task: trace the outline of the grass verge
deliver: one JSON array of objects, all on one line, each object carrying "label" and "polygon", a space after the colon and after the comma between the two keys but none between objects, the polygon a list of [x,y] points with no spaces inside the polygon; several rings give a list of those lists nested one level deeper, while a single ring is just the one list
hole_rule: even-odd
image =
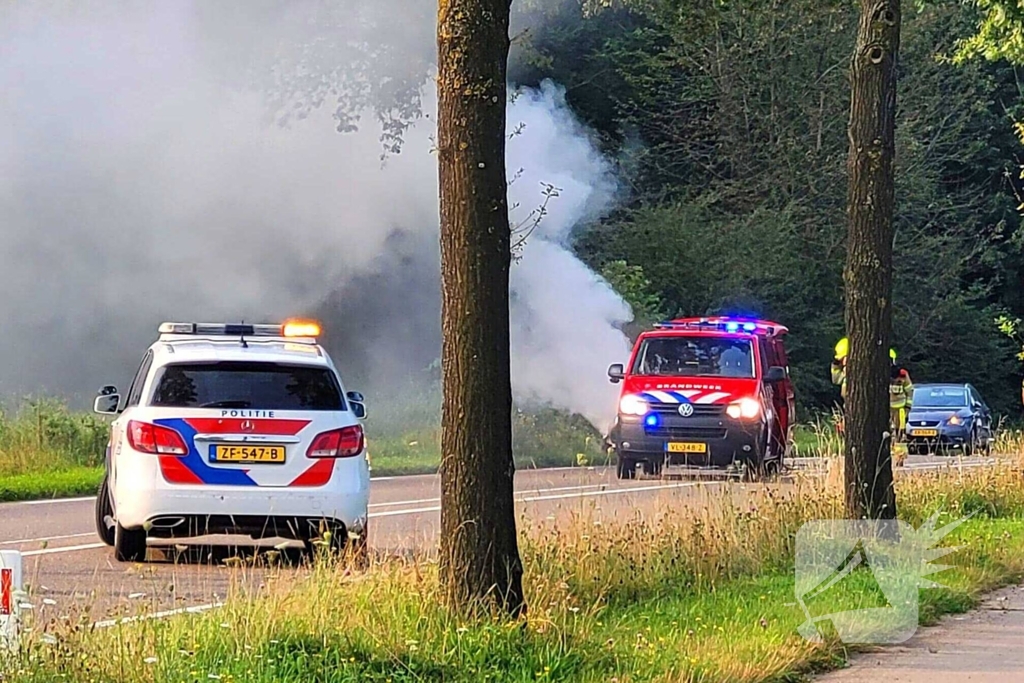
[{"label": "grass verge", "polygon": [[72,466],[67,469],[18,475],[0,476],[0,502],[18,501],[57,498],[65,498],[95,494],[103,476],[103,467]]},{"label": "grass verge", "polygon": [[[796,532],[805,520],[836,517],[841,510],[838,466],[824,480],[804,480],[792,488],[753,486],[710,489],[705,499],[670,498],[630,515],[582,504],[566,516],[523,523],[522,546],[530,611],[521,622],[459,619],[441,608],[435,559],[431,555],[379,563],[367,574],[352,574],[328,562],[307,571],[281,568],[258,598],[237,596],[217,612],[94,630],[83,619],[62,618],[60,604],[35,612],[36,625],[18,659],[9,663],[13,681],[139,681],[540,681],[791,681],[808,672],[837,665],[846,652],[834,633],[824,632],[822,643],[807,642],[795,632],[805,615],[794,603],[793,545]],[[1003,467],[905,475],[898,481],[901,518],[916,527],[937,510],[941,524],[971,512],[975,515],[943,543],[963,548],[941,561],[954,567],[937,577],[947,587],[922,590],[921,622],[971,607],[980,593],[1024,577],[1024,491],[1020,469]],[[818,614],[877,604],[879,593],[870,573],[858,570],[811,608]]]}]

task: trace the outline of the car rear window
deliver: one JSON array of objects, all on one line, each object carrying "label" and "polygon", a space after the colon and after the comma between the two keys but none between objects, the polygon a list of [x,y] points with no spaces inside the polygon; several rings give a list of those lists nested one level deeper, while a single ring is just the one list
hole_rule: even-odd
[{"label": "car rear window", "polygon": [[952,408],[965,407],[967,403],[965,389],[958,387],[918,387],[914,392],[912,406],[918,408]]},{"label": "car rear window", "polygon": [[178,364],[167,365],[159,370],[150,405],[162,407],[197,408],[242,408],[272,410],[314,410],[333,411],[344,410],[345,406],[336,378],[330,369],[318,366],[224,361],[224,362]]}]

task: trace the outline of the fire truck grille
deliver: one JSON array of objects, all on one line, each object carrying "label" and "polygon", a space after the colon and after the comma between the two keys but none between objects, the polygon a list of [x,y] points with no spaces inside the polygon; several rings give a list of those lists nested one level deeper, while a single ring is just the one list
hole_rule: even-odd
[{"label": "fire truck grille", "polygon": [[655,428],[647,428],[646,433],[650,436],[684,440],[688,439],[707,440],[716,439],[724,439],[727,431],[725,428],[709,427],[691,427],[663,426]]},{"label": "fire truck grille", "polygon": [[[726,405],[713,405],[691,404],[693,408],[692,416],[697,417],[717,417],[725,414]],[[679,414],[679,404],[651,404],[652,411],[664,414]]]}]

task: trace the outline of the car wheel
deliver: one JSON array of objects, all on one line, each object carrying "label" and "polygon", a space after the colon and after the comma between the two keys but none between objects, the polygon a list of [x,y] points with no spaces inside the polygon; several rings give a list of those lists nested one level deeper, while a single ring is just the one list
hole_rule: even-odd
[{"label": "car wheel", "polygon": [[145,529],[127,529],[116,522],[114,537],[114,549],[115,559],[120,562],[145,562],[147,549],[146,539],[147,537]]},{"label": "car wheel", "polygon": [[617,475],[619,479],[634,479],[636,476],[636,461],[632,459],[624,457],[620,455],[618,460],[617,471]]},{"label": "car wheel", "polygon": [[973,429],[968,439],[963,446],[963,452],[965,457],[970,457],[974,455],[978,447],[978,437],[977,430]]},{"label": "car wheel", "polygon": [[105,473],[98,490],[95,506],[95,521],[97,534],[102,542],[109,546],[113,546],[115,541],[115,531],[113,526],[107,524],[107,520],[113,518],[113,511],[110,499],[108,481],[108,477]]},{"label": "car wheel", "polygon": [[364,529],[363,533],[357,538],[349,537],[345,530],[332,530],[326,537],[311,538],[304,541],[307,556],[311,559],[316,558],[318,554],[325,554],[331,557],[341,557],[352,566],[358,569],[367,569],[369,565],[369,550],[367,529]]},{"label": "car wheel", "polygon": [[370,556],[368,540],[368,528],[364,528],[362,534],[357,538],[349,538],[347,551],[349,560],[356,569],[365,570],[369,568],[370,560]]}]

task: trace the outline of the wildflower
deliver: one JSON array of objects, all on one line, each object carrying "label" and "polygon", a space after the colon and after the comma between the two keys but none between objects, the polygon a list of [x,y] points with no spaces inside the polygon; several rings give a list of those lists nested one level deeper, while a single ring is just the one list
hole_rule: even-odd
[{"label": "wildflower", "polygon": [[152,656],[144,658],[143,662],[146,664],[151,665],[157,662],[158,662],[158,658],[154,656]]}]

